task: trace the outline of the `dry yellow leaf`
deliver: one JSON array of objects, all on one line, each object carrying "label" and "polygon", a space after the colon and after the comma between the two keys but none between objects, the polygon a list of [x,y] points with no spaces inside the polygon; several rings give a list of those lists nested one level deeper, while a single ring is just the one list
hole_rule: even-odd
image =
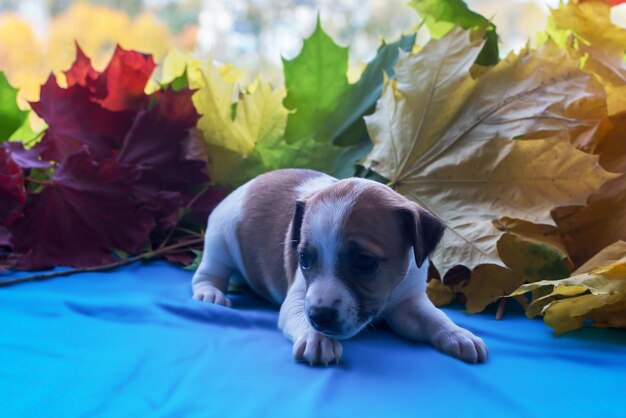
[{"label": "dry yellow leaf", "polygon": [[469,313],[475,313],[483,311],[488,305],[509,294],[525,282],[521,275],[507,268],[492,264],[482,264],[473,269],[470,280],[463,286],[458,291],[466,296],[466,308]]},{"label": "dry yellow leaf", "polygon": [[549,43],[536,52],[524,51],[518,55],[511,55],[475,81],[468,73],[483,43],[471,40],[468,33],[455,29],[441,39],[429,42],[419,54],[401,54],[396,67],[397,80],[388,82],[374,114],[365,118],[374,147],[363,164],[387,178],[396,190],[435,213],[446,223],[447,230],[433,260],[443,276],[453,265],[462,264],[472,268],[485,263],[503,265],[496,251],[496,243],[502,234],[491,222],[505,216],[543,224],[554,224],[548,212],[554,207],[569,204],[584,204],[589,194],[613,177],[598,165],[597,158],[577,150],[565,139],[523,141],[510,139],[525,135],[552,134],[598,122],[566,117],[567,109],[580,100],[604,100],[604,96],[596,97],[592,78],[578,69],[578,63]]},{"label": "dry yellow leaf", "polygon": [[547,225],[539,225],[517,219],[504,218],[493,222],[496,228],[505,233],[497,242],[498,255],[508,268],[487,264],[478,266],[472,271],[470,279],[457,290],[466,296],[466,305],[468,312],[473,313],[482,311],[490,304],[509,294],[524,283],[547,279],[555,279],[568,277],[573,266],[567,255],[565,248],[559,237],[552,235],[555,227]]},{"label": "dry yellow leaf", "polygon": [[575,265],[580,266],[601,250],[616,241],[626,239],[626,173],[604,185],[600,190],[589,197],[587,206],[563,207],[553,210],[552,215],[557,225],[556,233],[561,237]]},{"label": "dry yellow leaf", "polygon": [[[626,172],[626,142],[624,133],[626,132],[626,111],[609,118],[609,122],[610,126],[606,132],[602,135],[601,140],[595,148],[594,152],[600,155],[600,164],[609,171],[616,172]],[[623,96],[626,98],[626,94]]]},{"label": "dry yellow leaf", "polygon": [[584,65],[585,70],[601,79],[607,90],[608,96],[609,114],[615,114],[626,109],[626,96],[622,88],[626,80],[626,64],[624,60],[624,46],[626,42],[626,30],[611,23],[610,14],[611,5],[607,2],[602,0],[595,0],[576,3],[572,2],[561,4],[559,8],[552,10],[552,19],[556,28],[569,31],[575,36],[577,43],[573,46],[578,51]]},{"label": "dry yellow leaf", "polygon": [[560,333],[582,327],[588,320],[595,321],[596,317],[600,326],[619,326],[623,322],[613,320],[620,317],[617,313],[624,311],[626,306],[626,242],[618,241],[606,248],[596,255],[570,277],[565,279],[542,281],[524,285],[514,292],[512,296],[543,288],[551,289],[550,293],[534,300],[529,307],[527,313],[530,317],[542,313],[547,324]]},{"label": "dry yellow leaf", "polygon": [[427,285],[427,294],[432,303],[436,306],[442,306],[447,305],[451,303],[454,297],[454,293],[452,289],[444,284],[440,281],[436,279],[431,279]]}]

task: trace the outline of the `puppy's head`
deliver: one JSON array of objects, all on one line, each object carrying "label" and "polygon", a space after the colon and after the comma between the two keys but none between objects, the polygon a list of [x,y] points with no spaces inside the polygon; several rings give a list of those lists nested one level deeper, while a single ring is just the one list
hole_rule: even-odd
[{"label": "puppy's head", "polygon": [[395,288],[404,277],[407,271],[411,250],[418,267],[431,254],[442,237],[444,226],[440,220],[430,213],[382,184],[362,179],[349,179],[339,181],[302,201],[297,202],[291,230],[293,245],[298,257],[300,270],[306,282],[305,312],[311,325],[321,333],[334,338],[350,338],[366,326],[372,319],[380,314]]}]

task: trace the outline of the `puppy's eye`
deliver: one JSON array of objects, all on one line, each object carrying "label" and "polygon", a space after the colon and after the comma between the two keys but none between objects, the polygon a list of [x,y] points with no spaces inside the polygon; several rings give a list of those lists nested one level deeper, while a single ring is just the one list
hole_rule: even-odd
[{"label": "puppy's eye", "polygon": [[312,257],[309,253],[305,251],[300,253],[299,258],[300,267],[303,269],[308,269],[311,267],[312,263],[313,262]]},{"label": "puppy's eye", "polygon": [[357,254],[354,258],[353,266],[355,270],[361,273],[366,274],[372,273],[377,270],[379,264],[379,260],[372,256],[365,254]]}]

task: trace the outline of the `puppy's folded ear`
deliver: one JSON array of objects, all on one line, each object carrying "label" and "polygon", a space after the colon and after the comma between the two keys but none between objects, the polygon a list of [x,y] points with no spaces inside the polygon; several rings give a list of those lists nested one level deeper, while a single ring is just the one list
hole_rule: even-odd
[{"label": "puppy's folded ear", "polygon": [[441,240],[445,230],[445,225],[442,220],[427,210],[412,202],[408,202],[408,205],[401,209],[405,222],[408,237],[412,245],[417,266],[421,267],[423,263],[434,251]]},{"label": "puppy's folded ear", "polygon": [[291,245],[292,249],[296,249],[300,241],[300,235],[302,223],[303,218],[306,205],[305,201],[299,200],[295,203],[294,213],[291,225]]}]

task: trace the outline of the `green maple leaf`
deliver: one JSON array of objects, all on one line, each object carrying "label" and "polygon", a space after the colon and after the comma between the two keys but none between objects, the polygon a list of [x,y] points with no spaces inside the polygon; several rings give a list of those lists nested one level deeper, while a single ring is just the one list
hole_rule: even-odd
[{"label": "green maple leaf", "polygon": [[283,60],[285,83],[287,94],[283,103],[286,108],[293,111],[288,118],[285,134],[285,138],[288,143],[293,143],[313,134],[337,105],[338,101],[349,86],[347,78],[348,60],[348,48],[339,46],[323,30],[318,16],[317,26],[314,33],[308,38],[304,40],[303,48],[298,56],[291,60]]},{"label": "green maple leaf", "polygon": [[23,111],[18,108],[16,100],[17,94],[17,90],[12,87],[8,82],[4,73],[0,72],[0,143],[8,140],[15,131],[22,126],[28,114],[28,111]]},{"label": "green maple leaf", "polygon": [[411,50],[415,43],[416,33],[403,36],[397,41],[389,44],[384,43],[380,46],[374,59],[369,62],[362,75],[358,81],[350,86],[340,100],[336,107],[315,135],[317,141],[331,141],[340,146],[352,145],[369,140],[363,116],[374,112],[376,101],[380,98],[385,74],[392,79],[395,73],[394,69],[400,50],[407,52]]},{"label": "green maple leaf", "polygon": [[469,9],[465,2],[461,0],[411,0],[409,6],[413,7],[424,20],[432,38],[438,39],[448,33],[451,29],[457,25],[464,29],[478,29],[487,28],[485,35],[485,44],[477,58],[476,63],[484,66],[490,66],[494,65],[499,61],[498,42],[496,30],[496,26],[483,16]]}]

